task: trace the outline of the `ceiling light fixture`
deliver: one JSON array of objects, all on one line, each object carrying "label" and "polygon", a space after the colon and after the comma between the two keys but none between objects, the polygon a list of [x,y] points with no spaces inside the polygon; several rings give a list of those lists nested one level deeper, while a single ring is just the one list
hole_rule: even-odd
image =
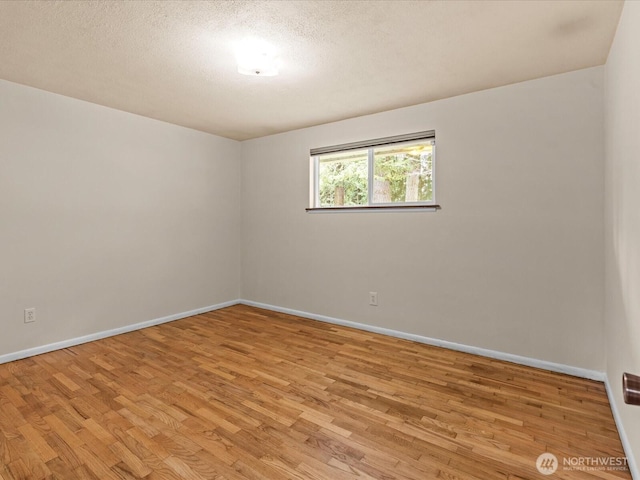
[{"label": "ceiling light fixture", "polygon": [[279,63],[273,47],[264,41],[254,40],[245,40],[237,49],[236,56],[239,73],[244,75],[259,76],[276,76],[279,72]]}]

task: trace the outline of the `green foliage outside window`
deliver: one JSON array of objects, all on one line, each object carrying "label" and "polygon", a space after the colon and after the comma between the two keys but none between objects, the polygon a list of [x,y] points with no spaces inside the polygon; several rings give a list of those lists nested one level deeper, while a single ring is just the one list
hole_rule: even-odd
[{"label": "green foliage outside window", "polygon": [[[433,200],[433,152],[431,147],[425,148],[418,148],[414,146],[395,148],[384,148],[374,152],[374,181],[389,183],[384,189],[391,194],[383,199],[373,197],[373,202],[382,202],[403,203],[409,201],[429,202]],[[368,199],[368,169],[366,157],[360,152],[350,158],[343,155],[337,160],[330,158],[320,161],[319,168],[319,194],[321,206],[334,206],[341,205],[348,206],[367,205]],[[407,192],[407,186],[408,178],[417,176],[417,191]]]},{"label": "green foliage outside window", "polygon": [[404,202],[409,200],[406,198],[407,192],[407,181],[409,176],[413,174],[418,176],[418,197],[409,201],[431,201],[433,197],[432,160],[432,152],[428,153],[404,153],[388,155],[375,155],[374,162],[374,178],[377,180],[385,180],[390,183],[391,198],[391,202]]},{"label": "green foliage outside window", "polygon": [[368,169],[366,161],[359,160],[357,161],[343,161],[321,162],[319,176],[320,186],[319,184],[320,202],[320,206],[333,206],[337,204],[335,199],[337,188],[342,188],[344,192],[344,199],[343,206],[367,205],[367,193],[368,183],[367,181]]}]

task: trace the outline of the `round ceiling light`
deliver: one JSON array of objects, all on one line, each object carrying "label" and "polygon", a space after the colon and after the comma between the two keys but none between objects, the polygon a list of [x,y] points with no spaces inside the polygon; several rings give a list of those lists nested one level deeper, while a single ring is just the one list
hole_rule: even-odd
[{"label": "round ceiling light", "polygon": [[279,63],[273,47],[264,41],[252,40],[245,40],[238,48],[236,52],[236,57],[239,73],[244,75],[261,76],[276,76],[279,72]]}]

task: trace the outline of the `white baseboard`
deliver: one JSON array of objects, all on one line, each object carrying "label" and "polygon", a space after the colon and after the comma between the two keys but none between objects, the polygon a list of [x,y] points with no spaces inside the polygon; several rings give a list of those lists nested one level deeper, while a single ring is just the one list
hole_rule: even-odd
[{"label": "white baseboard", "polygon": [[605,373],[546,361],[457,343],[360,323],[283,307],[242,299],[238,299],[171,315],[117,328],[27,349],[6,354],[0,356],[0,364],[9,362],[101,339],[169,322],[238,304],[242,304],[325,322],[354,328],[431,345],[533,367],[599,381],[605,381],[606,377]]},{"label": "white baseboard", "polygon": [[399,331],[326,316],[243,299],[238,299],[171,315],[155,319],[100,332],[6,354],[0,356],[0,364],[73,346],[153,326],[208,312],[238,304],[242,304],[325,322],[354,328],[431,345],[533,367],[599,381],[605,381],[606,377],[605,373],[546,361],[447,341]]},{"label": "white baseboard", "polygon": [[421,343],[506,361],[518,364],[593,380],[605,381],[605,373],[603,372],[576,367],[507,353],[423,336],[365,324],[340,319],[282,307],[241,299],[239,303],[247,305],[334,324],[350,327],[371,332],[414,341]]},{"label": "white baseboard", "polygon": [[617,404],[616,400],[613,393],[611,384],[608,377],[605,374],[605,379],[604,381],[612,412],[627,459],[627,464],[629,468],[632,478],[636,480],[640,480],[640,470],[635,458],[624,427]]},{"label": "white baseboard", "polygon": [[227,302],[200,308],[155,319],[87,335],[28,349],[23,350],[7,354],[0,355],[0,364],[9,362],[45,353],[74,346],[85,343],[153,326],[200,314],[238,304],[240,300],[233,300]]}]

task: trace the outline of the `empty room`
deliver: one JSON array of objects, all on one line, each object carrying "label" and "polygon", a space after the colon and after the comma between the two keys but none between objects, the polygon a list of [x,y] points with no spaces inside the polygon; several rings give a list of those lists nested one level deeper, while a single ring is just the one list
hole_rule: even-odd
[{"label": "empty room", "polygon": [[640,2],[633,0],[428,0],[40,1],[0,1],[0,480],[209,480],[640,479]]}]

